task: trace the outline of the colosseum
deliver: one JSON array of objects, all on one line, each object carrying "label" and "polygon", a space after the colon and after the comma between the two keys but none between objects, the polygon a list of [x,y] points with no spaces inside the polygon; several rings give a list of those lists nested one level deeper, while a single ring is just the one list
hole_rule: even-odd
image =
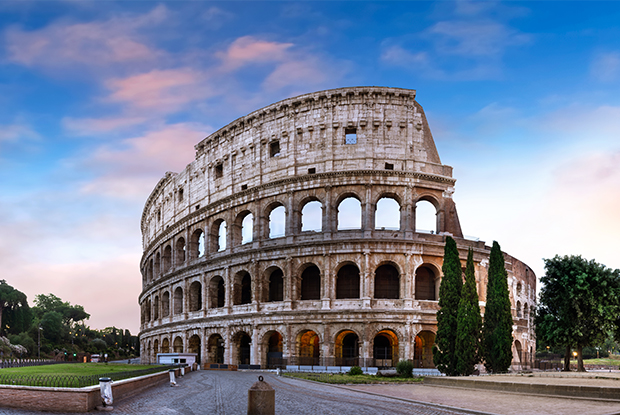
[{"label": "colosseum", "polygon": [[[196,157],[181,173],[166,173],[147,199],[141,221],[143,240],[140,344],[142,362],[155,362],[157,353],[194,352],[203,367],[271,368],[292,365],[390,367],[400,359],[412,359],[416,367],[431,368],[445,238],[448,234],[456,240],[463,265],[470,247],[474,250],[477,286],[482,310],[484,305],[490,248],[477,239],[463,236],[453,197],[455,182],[451,167],[441,163],[425,114],[413,90],[382,87],[352,87],[317,92],[286,99],[253,112],[225,126],[195,145]],[[514,364],[527,365],[535,345],[532,315],[535,306],[536,278],[529,266],[505,253],[513,315]]]}]

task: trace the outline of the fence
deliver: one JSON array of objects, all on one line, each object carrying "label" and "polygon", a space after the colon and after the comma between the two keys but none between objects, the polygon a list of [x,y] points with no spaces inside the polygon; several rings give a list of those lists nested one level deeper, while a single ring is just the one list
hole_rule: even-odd
[{"label": "fence", "polygon": [[179,367],[181,365],[168,365],[132,371],[127,371],[95,374],[91,375],[61,375],[39,374],[0,373],[0,384],[11,385],[53,387],[64,387],[79,388],[98,384],[101,377],[108,377],[114,380],[118,380],[141,376],[160,372]]},{"label": "fence", "polygon": [[64,363],[66,362],[52,360],[48,359],[9,359],[0,361],[0,369],[5,368],[25,367],[30,366],[50,365],[51,364]]}]

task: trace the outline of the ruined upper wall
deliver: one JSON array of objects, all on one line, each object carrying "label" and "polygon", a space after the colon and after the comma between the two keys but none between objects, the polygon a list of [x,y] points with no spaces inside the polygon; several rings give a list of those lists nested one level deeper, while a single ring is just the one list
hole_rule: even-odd
[{"label": "ruined upper wall", "polygon": [[442,165],[422,107],[416,102],[414,90],[382,87],[353,87],[322,91],[303,95],[278,102],[253,112],[232,122],[204,139],[196,145],[196,159],[179,174],[167,173],[150,196],[145,206],[142,223],[143,233],[149,233],[145,226],[146,218],[159,216],[164,228],[167,221],[244,190],[296,176],[334,172],[372,170],[419,173],[431,181],[442,181],[441,188],[448,188],[454,184],[451,167]]}]

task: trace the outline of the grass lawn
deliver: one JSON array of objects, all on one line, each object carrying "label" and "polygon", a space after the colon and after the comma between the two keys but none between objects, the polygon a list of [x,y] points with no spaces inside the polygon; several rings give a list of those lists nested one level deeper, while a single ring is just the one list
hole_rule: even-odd
[{"label": "grass lawn", "polygon": [[[64,364],[58,364],[0,369],[0,375],[11,374],[36,375],[69,375],[86,376],[110,373],[130,371],[146,369],[159,366],[160,365],[145,365],[123,364],[87,363],[68,363]],[[167,368],[162,367],[162,370],[167,370]]]},{"label": "grass lawn", "polygon": [[357,375],[353,376],[346,374],[307,373],[285,373],[282,375],[290,377],[317,381],[325,383],[338,384],[369,384],[392,383],[413,383],[422,382],[423,378],[421,377],[406,378],[394,377],[384,377],[373,375]]}]

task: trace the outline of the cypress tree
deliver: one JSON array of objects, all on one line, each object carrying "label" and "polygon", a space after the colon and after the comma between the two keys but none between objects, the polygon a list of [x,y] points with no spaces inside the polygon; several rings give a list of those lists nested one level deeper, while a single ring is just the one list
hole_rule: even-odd
[{"label": "cypress tree", "polygon": [[436,345],[433,348],[433,358],[435,365],[441,372],[451,376],[457,375],[455,352],[456,347],[457,317],[458,307],[461,294],[462,280],[462,272],[456,243],[453,238],[448,236],[446,240],[442,270],[443,276],[440,286],[439,295],[439,309],[437,313],[437,334],[435,340]]},{"label": "cypress tree", "polygon": [[491,251],[488,275],[487,295],[483,328],[483,342],[484,364],[488,372],[501,373],[507,371],[512,361],[512,319],[507,280],[507,274],[501,249],[498,243],[494,241]]},{"label": "cypress tree", "polygon": [[479,301],[476,285],[474,269],[473,251],[470,247],[468,254],[465,275],[465,283],[462,289],[458,310],[457,319],[456,352],[456,366],[457,372],[461,375],[470,375],[474,372],[475,366],[480,360],[480,354],[479,354],[482,325],[482,321],[480,312]]}]

